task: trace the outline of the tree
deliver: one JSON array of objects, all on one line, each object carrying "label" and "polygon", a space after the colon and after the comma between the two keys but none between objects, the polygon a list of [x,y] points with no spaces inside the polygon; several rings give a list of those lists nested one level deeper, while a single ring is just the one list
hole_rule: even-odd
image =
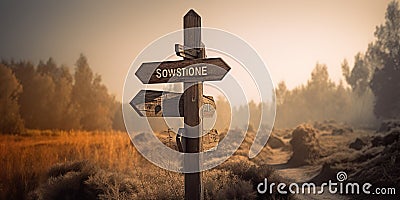
[{"label": "tree", "polygon": [[308,81],[301,98],[302,98],[306,101],[304,104],[306,110],[303,115],[306,116],[308,115],[309,119],[314,120],[328,119],[332,117],[332,113],[337,111],[332,110],[332,101],[335,97],[334,96],[335,84],[330,80],[326,64],[321,64],[317,63],[311,74],[311,79]]},{"label": "tree", "polygon": [[400,40],[400,11],[398,2],[393,1],[388,5],[385,17],[385,23],[377,27],[375,34],[377,39],[374,43],[370,44],[367,52],[374,60],[375,70],[371,81],[370,86],[376,98],[375,102],[374,111],[375,115],[383,119],[392,118],[400,118]]},{"label": "tree", "polygon": [[275,89],[276,97],[276,103],[277,105],[281,105],[283,104],[285,99],[286,99],[286,94],[287,96],[288,90],[286,84],[284,81],[282,81],[278,83],[278,86],[276,90]]},{"label": "tree", "polygon": [[66,66],[58,67],[56,63],[53,58],[49,58],[47,62],[40,61],[38,65],[36,70],[37,74],[36,76],[40,76],[49,78],[54,85],[54,90],[49,90],[48,99],[44,100],[47,104],[43,111],[48,111],[45,117],[48,124],[40,128],[57,129],[61,129],[66,130],[75,129],[79,128],[79,121],[77,117],[76,118],[77,113],[74,105],[71,100],[72,87],[73,83],[73,79],[71,74]]},{"label": "tree", "polygon": [[361,96],[365,93],[369,86],[371,70],[367,60],[361,53],[358,53],[355,57],[354,67],[352,69],[350,73],[349,66],[347,60],[343,60],[342,67],[343,75],[345,78],[346,82],[350,85],[352,89],[357,95]]},{"label": "tree", "polygon": [[20,62],[18,63],[13,63],[11,67],[12,67],[15,72],[16,76],[20,82],[23,88],[23,92],[21,94],[19,99],[20,111],[21,115],[25,122],[25,126],[28,128],[37,129],[50,129],[55,127],[53,112],[53,108],[50,106],[54,98],[55,86],[54,82],[52,78],[49,74],[41,74],[37,72],[32,63],[28,62]]},{"label": "tree", "polygon": [[114,116],[113,110],[113,106],[114,98],[109,95],[107,89],[101,82],[101,77],[98,75],[94,75],[89,65],[86,57],[81,54],[76,63],[76,68],[74,78],[75,78],[75,82],[72,89],[72,101],[76,106],[78,112],[77,116],[80,120],[80,124],[82,129],[89,130],[108,130],[112,128],[112,119]]},{"label": "tree", "polygon": [[0,64],[0,100],[1,104],[0,109],[1,116],[0,121],[0,132],[3,133],[16,134],[20,133],[24,131],[24,126],[23,121],[20,115],[19,110],[18,100],[19,96],[22,91],[21,85],[13,73],[11,69],[7,68],[4,64]]},{"label": "tree", "polygon": [[45,74],[50,75],[55,79],[59,76],[60,68],[58,68],[56,63],[53,58],[50,57],[46,63],[45,63],[42,61],[40,61],[37,67],[37,72],[40,74]]},{"label": "tree", "polygon": [[329,75],[328,72],[327,67],[325,64],[321,64],[317,63],[311,74],[311,78],[308,82],[309,85],[311,86],[328,87],[331,82],[329,79]]},{"label": "tree", "polygon": [[50,106],[53,102],[55,90],[55,85],[51,77],[48,75],[35,74],[35,75],[28,85],[24,85],[25,90],[21,98],[23,101],[22,107],[25,114],[24,119],[27,119],[27,127],[37,129],[52,129],[56,128],[56,124],[54,122],[54,115],[53,106]]},{"label": "tree", "polygon": [[80,123],[78,116],[77,105],[72,102],[72,98],[73,78],[70,72],[68,67],[62,65],[59,69],[59,76],[56,82],[55,100],[58,112],[59,119],[58,124],[58,128],[65,130],[79,129]]},{"label": "tree", "polygon": [[[354,98],[351,90],[345,87],[342,81],[336,84],[330,80],[328,72],[327,66],[322,64],[317,64],[311,74],[311,76],[306,85],[302,85],[290,90],[287,89],[284,82],[279,83],[276,90],[277,98],[277,106],[276,121],[275,125],[278,127],[291,127],[303,122],[310,121],[334,120],[351,123],[355,125],[364,125],[370,119],[368,114],[369,109],[363,109],[361,113],[359,108],[363,108],[363,103],[359,102],[360,97]],[[344,70],[347,74],[350,74],[350,70]],[[348,66],[345,61],[343,66]],[[366,101],[364,105],[370,102]]]},{"label": "tree", "polygon": [[[69,130],[74,129],[97,130],[108,130],[112,128],[116,128],[120,130],[124,129],[120,103],[116,102],[114,97],[108,94],[106,86],[102,84],[100,76],[93,73],[89,66],[86,57],[81,55],[77,61],[76,66],[76,70],[73,77],[67,66],[58,66],[53,58],[49,58],[46,62],[40,61],[36,67],[30,62],[21,61],[17,62],[13,61],[8,62],[3,59],[1,63],[6,68],[1,70],[2,74],[5,78],[0,87],[3,96],[0,99],[3,103],[0,109],[4,114],[5,117],[0,119],[2,126],[6,120],[12,119],[7,116],[13,116],[18,118],[15,113],[20,114],[26,128],[35,129],[56,129]],[[9,96],[9,92],[17,85],[24,90],[16,90],[15,95]],[[15,84],[7,71],[11,71],[13,77],[18,80]]]}]

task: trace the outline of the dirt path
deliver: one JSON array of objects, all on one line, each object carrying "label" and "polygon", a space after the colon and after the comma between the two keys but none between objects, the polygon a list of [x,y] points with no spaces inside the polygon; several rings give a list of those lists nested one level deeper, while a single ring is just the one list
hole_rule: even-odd
[{"label": "dirt path", "polygon": [[[310,180],[317,175],[318,175],[321,169],[321,166],[303,166],[301,167],[295,168],[277,169],[279,175],[286,179],[289,183],[301,183],[306,182]],[[351,198],[348,198],[348,197],[336,194],[330,194],[326,187],[325,188],[324,193],[320,194],[296,194],[295,197],[296,199],[305,200],[311,199],[320,200],[347,200]],[[316,191],[320,191],[321,187],[316,187]]]},{"label": "dirt path", "polygon": [[[291,153],[287,151],[275,150],[273,153],[274,157],[270,159],[273,161],[271,166],[276,170],[281,177],[286,180],[287,183],[299,183],[300,188],[302,183],[307,182],[319,174],[321,170],[322,166],[311,166],[291,167],[286,164],[287,159],[289,158]],[[325,188],[324,193],[320,194],[296,194],[294,199],[305,200],[311,199],[314,200],[347,200],[351,198],[344,196],[336,194],[330,194],[326,187]],[[316,187],[316,191],[320,191],[320,187]]]}]

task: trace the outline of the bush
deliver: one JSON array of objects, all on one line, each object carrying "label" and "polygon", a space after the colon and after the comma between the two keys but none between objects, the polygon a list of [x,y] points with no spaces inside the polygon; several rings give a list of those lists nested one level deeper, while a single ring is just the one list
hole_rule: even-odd
[{"label": "bush", "polygon": [[[259,166],[256,165],[250,161],[246,161],[236,162],[233,160],[228,160],[228,161],[219,166],[218,169],[226,170],[239,178],[239,179],[245,183],[237,183],[237,185],[231,187],[234,188],[238,185],[242,185],[241,193],[248,190],[247,199],[289,199],[292,197],[289,195],[284,195],[276,193],[275,191],[271,194],[267,193],[263,194],[256,193],[258,184],[264,181],[266,177],[270,183],[274,182],[276,184],[282,182],[284,182],[282,178],[275,174],[273,169],[267,165],[263,165]],[[251,189],[246,187],[246,183],[251,185]],[[227,189],[228,197],[229,191]]]},{"label": "bush", "polygon": [[98,169],[90,163],[86,161],[80,161],[71,163],[57,164],[48,171],[47,176],[47,180],[43,183],[35,190],[30,195],[30,199],[109,199],[131,199],[137,192],[136,187],[131,180],[119,174],[104,171]]},{"label": "bush", "polygon": [[255,191],[253,190],[252,185],[249,181],[241,180],[237,175],[233,175],[231,171],[215,169],[205,173],[204,180],[203,185],[204,183],[204,199],[255,199],[256,197]]},{"label": "bush", "polygon": [[301,166],[306,164],[310,164],[316,160],[319,156],[320,148],[319,142],[316,136],[318,131],[310,125],[306,124],[302,124],[295,128],[292,134],[292,138],[290,142],[291,146],[292,146],[293,154],[289,160],[288,159],[288,164],[292,166]]}]

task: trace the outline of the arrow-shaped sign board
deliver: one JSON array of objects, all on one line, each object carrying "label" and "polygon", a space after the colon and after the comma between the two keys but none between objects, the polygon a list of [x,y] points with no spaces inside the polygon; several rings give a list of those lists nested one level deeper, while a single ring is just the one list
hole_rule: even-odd
[{"label": "arrow-shaped sign board", "polygon": [[[183,99],[183,94],[181,93],[170,92],[149,90],[142,90],[131,100],[130,104],[137,113],[142,117],[183,117],[184,112]],[[203,102],[205,106],[203,108],[203,112],[205,117],[212,117],[215,111],[216,107],[213,97],[203,95]],[[214,109],[210,109],[211,106]]]},{"label": "arrow-shaped sign board", "polygon": [[210,58],[206,59],[201,59],[185,60],[175,61],[155,62],[143,63],[136,72],[135,75],[140,79],[142,83],[147,84],[163,83],[184,82],[216,81],[221,80],[226,75],[230,68],[221,58]]}]

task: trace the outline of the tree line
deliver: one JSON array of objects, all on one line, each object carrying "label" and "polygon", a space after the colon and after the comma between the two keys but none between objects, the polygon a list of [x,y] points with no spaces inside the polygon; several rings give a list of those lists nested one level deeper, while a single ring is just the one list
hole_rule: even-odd
[{"label": "tree line", "polygon": [[356,54],[354,65],[351,69],[346,59],[343,61],[341,66],[345,83],[341,82],[336,84],[330,80],[326,65],[317,63],[307,83],[291,90],[288,90],[284,82],[280,82],[276,89],[277,101],[277,111],[276,126],[292,126],[305,121],[328,120],[332,119],[338,121],[347,122],[357,126],[372,126],[382,120],[400,118],[400,11],[398,2],[393,1],[389,3],[386,11],[384,24],[377,26],[375,33],[375,41],[371,42],[365,52]]},{"label": "tree line", "polygon": [[[400,10],[398,2],[392,0],[387,7],[384,23],[376,27],[375,40],[369,44],[365,53],[356,53],[354,65],[350,67],[346,59],[341,64],[344,80],[336,83],[330,79],[326,65],[317,63],[308,82],[289,91],[284,82],[280,82],[275,89],[277,110],[275,125],[279,127],[291,127],[306,121],[334,120],[349,123],[356,126],[372,126],[381,120],[400,118]],[[47,62],[40,62],[35,66],[31,62],[21,61],[1,61],[0,66],[0,114],[0,131],[4,133],[18,133],[23,132],[25,128],[34,129],[53,129],[108,130],[112,129],[125,130],[120,105],[113,96],[109,94],[106,87],[101,81],[101,76],[93,73],[85,56],[81,55],[76,62],[74,74],[65,66],[58,66],[51,57]],[[231,109],[228,102],[221,98],[216,101],[218,116],[216,127],[223,130],[232,123],[239,127],[245,126],[248,121],[236,117],[234,123],[229,120],[231,115],[242,116],[246,110],[244,106]],[[272,117],[265,113],[260,113],[260,106],[267,106],[268,110],[272,109],[269,104],[262,105],[250,101],[249,106],[251,126],[258,127],[260,116],[267,117]],[[161,130],[167,126],[159,120],[154,118],[155,126]]]},{"label": "tree line", "polygon": [[[375,33],[375,41],[371,42],[365,52],[360,52],[355,55],[354,65],[350,66],[345,58],[341,65],[343,79],[337,84],[330,79],[326,64],[317,63],[310,75],[309,80],[304,84],[289,90],[283,80],[275,88],[276,100],[276,110],[275,127],[294,127],[300,123],[307,122],[330,120],[347,123],[357,127],[368,128],[374,128],[383,120],[400,118],[400,11],[398,2],[392,1],[387,8],[384,24],[377,26]],[[266,103],[260,103],[250,102],[246,105],[238,106],[231,109],[229,103],[221,97],[216,100],[218,117],[216,125],[217,129],[226,129],[231,123],[240,128],[250,125],[250,127],[258,127],[260,116],[264,119],[272,116],[265,113],[260,113],[262,105],[268,112],[272,112],[270,105]],[[247,116],[246,112],[250,113],[250,121],[241,116]],[[231,115],[236,116],[236,120],[230,121]]]},{"label": "tree line", "polygon": [[57,65],[54,59],[50,58],[46,62],[40,61],[36,66],[30,62],[26,61],[9,61],[3,60],[0,64],[0,97],[1,105],[0,112],[2,116],[0,119],[0,124],[1,132],[14,134],[23,132],[26,128],[30,129],[93,130],[109,130],[113,129],[122,130],[124,129],[121,110],[121,104],[115,100],[114,96],[110,95],[106,87],[101,80],[101,76],[93,73],[85,56],[81,54],[75,65],[75,72],[72,74],[67,66],[61,65]]}]

